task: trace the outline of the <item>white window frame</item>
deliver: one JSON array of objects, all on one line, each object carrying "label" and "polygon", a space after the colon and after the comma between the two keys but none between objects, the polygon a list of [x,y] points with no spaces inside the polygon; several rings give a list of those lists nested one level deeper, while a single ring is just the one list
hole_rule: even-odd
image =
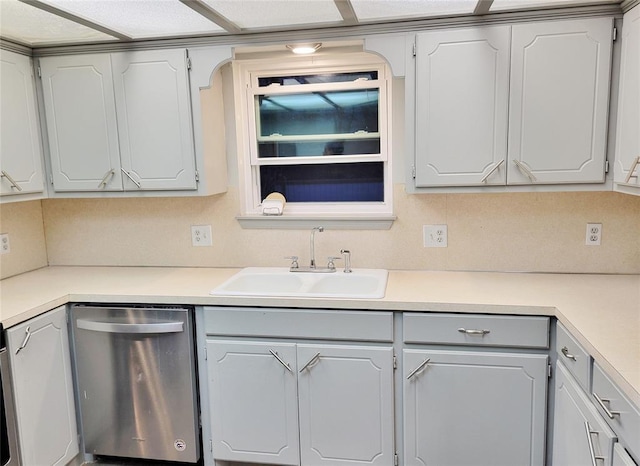
[{"label": "white window frame", "polygon": [[[233,63],[235,105],[241,211],[239,220],[246,218],[274,220],[261,214],[259,167],[263,165],[289,165],[361,162],[383,162],[384,202],[325,202],[287,203],[282,217],[306,219],[320,218],[327,219],[393,219],[393,188],[390,151],[391,145],[391,101],[392,73],[386,62],[374,55],[363,53],[347,53],[333,56],[296,58],[287,60],[281,58],[265,60],[238,60]],[[287,94],[316,91],[374,88],[379,89],[379,120],[380,154],[300,157],[282,158],[258,158],[258,143],[254,102],[255,95],[270,94]],[[313,84],[286,86],[258,87],[258,77],[367,71],[378,71],[378,79],[372,87],[372,81],[358,81],[345,83]]]}]

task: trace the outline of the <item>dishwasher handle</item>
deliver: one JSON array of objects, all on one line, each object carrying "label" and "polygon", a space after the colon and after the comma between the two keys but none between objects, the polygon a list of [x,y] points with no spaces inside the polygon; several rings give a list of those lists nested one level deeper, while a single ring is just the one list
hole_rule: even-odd
[{"label": "dishwasher handle", "polygon": [[179,333],[184,331],[184,322],[180,321],[170,322],[148,323],[133,324],[127,323],[106,322],[78,319],[77,324],[77,328],[93,331],[106,333],[139,334]]}]

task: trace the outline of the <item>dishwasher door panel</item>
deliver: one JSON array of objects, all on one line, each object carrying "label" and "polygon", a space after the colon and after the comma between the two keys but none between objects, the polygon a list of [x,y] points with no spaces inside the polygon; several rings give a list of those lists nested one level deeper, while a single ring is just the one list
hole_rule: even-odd
[{"label": "dishwasher door panel", "polygon": [[197,405],[191,313],[187,310],[165,309],[93,308],[77,306],[72,311],[78,386],[85,452],[89,454],[171,461],[196,462],[199,457],[199,441],[197,419]]}]

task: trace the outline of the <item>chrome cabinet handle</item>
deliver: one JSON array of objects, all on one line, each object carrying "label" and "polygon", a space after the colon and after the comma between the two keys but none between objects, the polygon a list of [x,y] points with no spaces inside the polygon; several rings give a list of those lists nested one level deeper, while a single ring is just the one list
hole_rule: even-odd
[{"label": "chrome cabinet handle", "polygon": [[122,173],[123,173],[139,188],[141,188],[141,184],[131,176],[131,174],[127,172],[124,168],[121,168]]},{"label": "chrome cabinet handle", "polygon": [[320,352],[317,352],[299,371],[301,374],[305,369],[313,367],[320,357]]},{"label": "chrome cabinet handle", "polygon": [[77,319],[77,328],[92,331],[106,333],[141,334],[179,333],[184,331],[184,323],[183,321],[132,324],[127,323],[105,322]]},{"label": "chrome cabinet handle", "polygon": [[503,158],[502,160],[495,164],[487,174],[481,179],[481,183],[486,183],[488,178],[506,161]]},{"label": "chrome cabinet handle", "polygon": [[612,411],[604,404],[606,403],[610,403],[610,399],[605,398],[601,398],[596,392],[591,393],[595,399],[600,406],[604,411],[607,416],[611,419],[614,419],[615,416],[620,416],[621,412],[617,411]]},{"label": "chrome cabinet handle", "polygon": [[640,163],[640,156],[638,156],[633,161],[626,178],[624,183],[629,183],[630,180],[636,168]]},{"label": "chrome cabinet handle", "polygon": [[408,380],[410,379],[417,374],[430,362],[430,358],[427,358],[417,367],[407,375],[406,379]]},{"label": "chrome cabinet handle", "polygon": [[590,426],[588,421],[585,421],[585,427],[586,431],[589,450],[591,462],[592,466],[597,466],[597,460],[605,461],[605,457],[601,456],[596,456],[594,447],[593,442],[592,435],[598,435],[598,431],[593,431]]},{"label": "chrome cabinet handle", "polygon": [[569,353],[569,350],[565,345],[561,350],[562,353],[565,357],[574,361],[577,361],[577,359],[575,355]]},{"label": "chrome cabinet handle", "polygon": [[115,172],[113,169],[110,169],[105,175],[100,183],[99,182],[98,188],[100,189],[104,187],[110,182],[112,177],[114,176]]},{"label": "chrome cabinet handle", "polygon": [[30,326],[28,326],[25,330],[25,336],[23,341],[21,345],[17,349],[15,353],[16,355],[22,350],[26,347],[31,337]]},{"label": "chrome cabinet handle", "polygon": [[22,189],[16,181],[4,170],[3,169],[0,173],[0,177],[6,177],[9,182],[10,182],[12,186],[11,187],[16,189],[18,191],[22,191]]},{"label": "chrome cabinet handle", "polygon": [[457,328],[458,332],[463,333],[469,335],[478,335],[483,336],[490,333],[490,330],[482,329],[473,329]]},{"label": "chrome cabinet handle", "polygon": [[285,367],[289,372],[293,373],[293,372],[290,366],[280,358],[278,354],[274,351],[270,349],[270,353],[275,357],[277,361]]},{"label": "chrome cabinet handle", "polygon": [[531,171],[525,164],[518,160],[514,160],[513,162],[524,175],[528,177],[531,182],[537,182],[537,178],[535,177]]}]

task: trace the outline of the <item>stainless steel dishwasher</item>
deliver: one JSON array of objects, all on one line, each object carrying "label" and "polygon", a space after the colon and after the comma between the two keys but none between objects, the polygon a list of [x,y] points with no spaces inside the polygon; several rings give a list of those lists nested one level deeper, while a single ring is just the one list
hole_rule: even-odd
[{"label": "stainless steel dishwasher", "polygon": [[200,456],[200,448],[193,337],[193,316],[189,309],[178,308],[120,307],[105,307],[74,305],[71,312],[74,343],[74,356],[81,422],[81,428],[85,453],[94,455],[196,463]]}]

